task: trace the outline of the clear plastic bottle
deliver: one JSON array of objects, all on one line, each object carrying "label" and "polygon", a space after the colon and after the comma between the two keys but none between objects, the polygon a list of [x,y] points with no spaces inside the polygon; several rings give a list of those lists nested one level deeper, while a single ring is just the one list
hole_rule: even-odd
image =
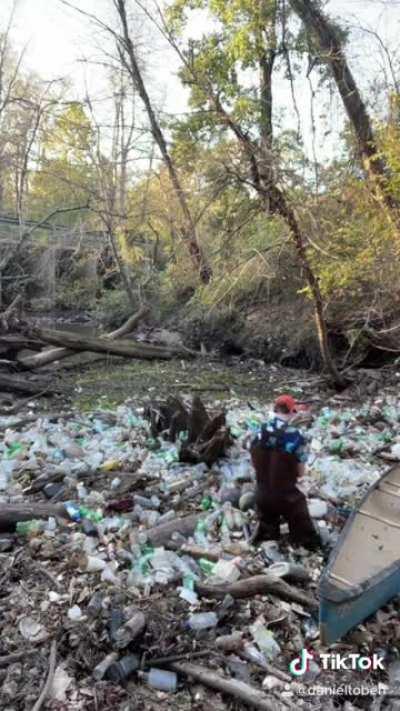
[{"label": "clear plastic bottle", "polygon": [[206,547],[208,546],[207,527],[206,521],[201,519],[197,524],[194,534],[194,538],[197,544]]},{"label": "clear plastic bottle", "polygon": [[231,531],[235,529],[235,525],[234,514],[232,505],[229,501],[224,503],[223,507],[224,519],[229,530]]},{"label": "clear plastic bottle", "polygon": [[250,627],[250,631],[253,638],[260,650],[268,660],[273,660],[281,651],[279,644],[275,640],[271,631],[267,629],[261,619],[257,619]]},{"label": "clear plastic bottle", "polygon": [[153,688],[167,692],[175,692],[177,688],[177,673],[156,668],[151,668],[149,672],[140,672],[139,676],[145,679],[146,683]]},{"label": "clear plastic bottle", "polygon": [[205,629],[209,629],[217,626],[218,622],[218,618],[215,612],[203,612],[201,613],[195,613],[189,616],[187,623],[188,627],[194,631],[199,631]]}]

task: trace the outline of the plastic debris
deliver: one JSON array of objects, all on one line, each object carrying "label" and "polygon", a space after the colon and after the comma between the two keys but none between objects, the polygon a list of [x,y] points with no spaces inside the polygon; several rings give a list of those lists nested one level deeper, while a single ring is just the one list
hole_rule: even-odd
[{"label": "plastic debris", "polygon": [[[287,537],[287,526],[282,526],[280,541],[264,541],[256,548],[247,542],[256,520],[254,475],[243,438],[254,433],[268,414],[268,407],[234,401],[227,405],[227,422],[235,436],[233,445],[213,465],[177,461],[183,437],[172,444],[162,436],[152,437],[139,409],[128,403],[112,411],[80,414],[62,421],[42,417],[15,432],[6,429],[0,447],[0,503],[18,505],[32,504],[31,520],[17,522],[15,533],[1,536],[0,549],[4,594],[1,598],[4,656],[52,639],[57,628],[57,663],[48,702],[66,706],[92,704],[94,683],[98,708],[123,705],[127,686],[147,684],[138,694],[140,702],[162,707],[168,693],[176,693],[178,679],[172,663],[175,657],[251,685],[274,704],[287,689],[289,664],[307,648],[319,655],[319,623],[307,605],[274,594],[252,594],[246,578],[276,576],[280,584],[312,598],[325,561],[322,553],[292,548]],[[312,453],[300,486],[307,494],[311,514],[317,521],[325,541],[333,542],[365,489],[379,476],[386,464],[375,452],[397,457],[400,438],[397,398],[371,412],[371,407],[334,405],[320,410],[305,429]],[[366,623],[344,642],[353,651],[394,647],[399,603],[395,600]],[[48,657],[43,653],[19,663],[28,679],[30,665],[35,669],[31,679],[37,699],[47,671]],[[9,673],[0,687],[0,705],[11,709],[14,696],[4,697],[17,683],[20,695],[30,707],[35,702]],[[189,696],[188,707],[195,702],[199,688],[179,673],[180,694]],[[317,677],[317,665],[311,664],[301,683],[312,684]],[[213,691],[207,690],[202,705],[214,706]],[[42,517],[35,514],[35,505],[51,507]],[[218,654],[201,659],[202,651],[214,648]],[[189,527],[172,525],[188,518],[193,520]],[[322,671],[317,682],[332,683]]]},{"label": "plastic debris", "polygon": [[215,627],[218,623],[218,616],[213,612],[196,613],[189,616],[187,623],[188,628],[194,631],[198,631]]},{"label": "plastic debris", "polygon": [[143,672],[142,676],[146,681],[148,685],[156,689],[167,692],[175,692],[177,688],[177,674],[169,671],[155,668],[151,668],[148,674],[144,673]]},{"label": "plastic debris", "polygon": [[18,627],[20,633],[24,639],[30,642],[41,642],[47,639],[48,635],[42,624],[41,624],[31,617],[27,616],[21,618],[19,622]]},{"label": "plastic debris", "polygon": [[281,653],[281,648],[274,638],[272,632],[265,627],[265,624],[262,618],[258,618],[250,627],[250,631],[254,640],[261,652],[265,655],[266,659],[272,660]]}]

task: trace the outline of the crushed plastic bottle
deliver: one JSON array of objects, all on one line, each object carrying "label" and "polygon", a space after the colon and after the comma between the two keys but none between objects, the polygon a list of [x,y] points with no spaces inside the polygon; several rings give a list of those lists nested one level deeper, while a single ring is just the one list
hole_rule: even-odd
[{"label": "crushed plastic bottle", "polygon": [[235,559],[229,560],[220,559],[213,568],[212,575],[212,580],[213,584],[232,583],[236,581],[240,578],[240,570],[236,564]]},{"label": "crushed plastic bottle", "polygon": [[271,631],[266,628],[262,619],[258,618],[250,627],[249,629],[254,641],[257,645],[261,652],[265,655],[266,659],[271,660],[275,659],[280,654],[281,650],[279,645],[276,641]]},{"label": "crushed plastic bottle", "polygon": [[5,491],[8,487],[9,483],[11,480],[13,474],[17,467],[17,462],[14,460],[3,460],[0,464],[0,491]]},{"label": "crushed plastic bottle", "polygon": [[198,560],[198,562],[201,569],[206,575],[210,576],[214,573],[215,564],[209,560],[205,558],[203,559],[204,558]]},{"label": "crushed plastic bottle", "polygon": [[16,533],[21,536],[32,537],[37,535],[44,531],[45,525],[44,521],[38,520],[29,520],[27,521],[21,521],[16,523]]},{"label": "crushed plastic bottle", "polygon": [[7,446],[5,450],[5,455],[7,459],[13,459],[18,456],[18,455],[23,453],[23,446],[20,442],[16,441]]},{"label": "crushed plastic bottle", "polygon": [[218,622],[218,618],[215,612],[204,612],[202,613],[195,613],[189,616],[187,623],[188,628],[194,631],[199,631],[205,629],[209,629],[217,626]]}]

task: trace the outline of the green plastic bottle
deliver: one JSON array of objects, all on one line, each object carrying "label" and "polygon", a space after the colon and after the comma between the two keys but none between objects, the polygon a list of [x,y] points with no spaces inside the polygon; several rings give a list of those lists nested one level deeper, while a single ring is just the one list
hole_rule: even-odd
[{"label": "green plastic bottle", "polygon": [[43,530],[43,522],[40,520],[29,520],[27,521],[21,521],[16,523],[16,532],[18,535],[25,536],[35,535],[39,533]]},{"label": "green plastic bottle", "polygon": [[209,560],[204,558],[200,558],[198,562],[201,569],[206,575],[212,575],[215,567],[215,564]]},{"label": "green plastic bottle", "polygon": [[81,516],[81,518],[85,518],[89,520],[93,523],[98,523],[102,521],[103,517],[103,515],[101,511],[97,510],[98,511],[93,511],[83,506],[82,506],[80,507],[79,508],[79,512]]}]

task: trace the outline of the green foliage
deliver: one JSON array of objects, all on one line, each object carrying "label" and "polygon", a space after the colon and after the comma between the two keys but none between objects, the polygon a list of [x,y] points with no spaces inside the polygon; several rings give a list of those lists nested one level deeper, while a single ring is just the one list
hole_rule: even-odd
[{"label": "green foliage", "polygon": [[[31,182],[29,204],[32,215],[39,219],[54,209],[84,205],[89,202],[95,192],[95,173],[91,159],[93,144],[93,129],[82,105],[78,103],[74,103],[62,112],[47,129],[43,143],[39,169],[32,175]],[[74,225],[83,217],[87,219],[87,213],[78,211],[63,216],[62,223]]]}]

